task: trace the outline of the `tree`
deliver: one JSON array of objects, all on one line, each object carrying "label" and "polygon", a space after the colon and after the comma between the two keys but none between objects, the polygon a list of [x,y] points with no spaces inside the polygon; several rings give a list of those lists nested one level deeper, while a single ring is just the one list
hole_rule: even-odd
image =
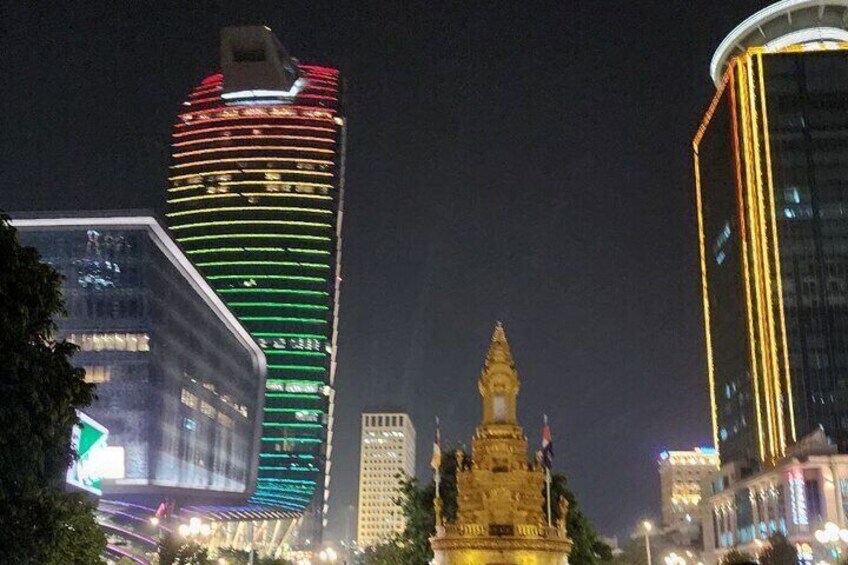
[{"label": "tree", "polygon": [[[422,487],[415,478],[402,478],[400,490],[396,502],[406,521],[405,529],[401,534],[384,543],[366,550],[358,561],[364,565],[426,565],[433,557],[429,541],[435,530],[435,517],[433,503],[435,496],[435,484],[431,481]],[[577,565],[595,565],[611,559],[611,549],[600,540],[596,532],[580,510],[573,493],[567,488],[567,480],[563,475],[553,474],[551,492],[552,500],[559,500],[559,496],[565,496],[570,503],[566,521],[568,532],[574,543],[569,563]],[[455,520],[457,515],[456,450],[450,450],[443,455],[440,471],[441,478],[440,493],[443,503],[443,515],[447,523]]]},{"label": "tree", "polygon": [[[249,552],[230,547],[218,550],[218,557],[223,559],[230,565],[248,565],[250,562]],[[254,565],[291,565],[291,561],[280,558],[266,557],[260,557],[254,554]]]},{"label": "tree", "polygon": [[6,215],[0,214],[0,365],[0,452],[15,456],[0,457],[0,554],[9,564],[77,564],[100,563],[99,556],[105,547],[105,537],[96,525],[92,506],[80,495],[63,492],[65,472],[73,459],[71,441],[72,427],[78,423],[76,409],[89,405],[94,398],[94,386],[84,381],[84,371],[73,367],[69,361],[77,346],[53,339],[55,317],[64,312],[60,276],[51,266],[42,263],[35,249],[20,246]]},{"label": "tree", "polygon": [[[645,542],[643,537],[639,536],[628,541],[623,545],[621,553],[613,558],[614,565],[647,565],[647,558]],[[652,555],[656,555],[655,546],[655,538],[652,538],[651,543],[652,551]],[[654,563],[659,563],[655,559]]]},{"label": "tree", "polygon": [[788,541],[784,535],[777,533],[770,537],[768,543],[759,554],[759,559],[760,565],[796,565],[798,562],[797,549]]},{"label": "tree", "polygon": [[404,547],[400,546],[398,541],[393,539],[383,543],[366,548],[364,552],[358,556],[357,562],[361,565],[407,565]]},{"label": "tree", "polygon": [[176,535],[172,533],[168,533],[160,538],[158,551],[159,565],[210,565],[211,562],[208,556],[208,550],[204,547],[192,541],[183,541]]},{"label": "tree", "polygon": [[721,560],[721,565],[747,565],[756,563],[756,560],[750,555],[735,548],[733,548],[727,552]]}]

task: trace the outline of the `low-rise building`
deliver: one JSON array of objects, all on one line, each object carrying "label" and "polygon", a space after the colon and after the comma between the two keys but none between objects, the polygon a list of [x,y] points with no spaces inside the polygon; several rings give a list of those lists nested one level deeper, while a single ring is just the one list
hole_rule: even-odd
[{"label": "low-rise building", "polygon": [[671,536],[675,542],[684,546],[699,545],[701,536],[700,511],[702,483],[716,473],[719,467],[719,457],[714,448],[697,447],[691,450],[681,451],[665,451],[661,453],[658,462],[658,470],[660,475],[663,531]]},{"label": "low-rise building", "polygon": [[[848,455],[838,453],[835,446],[820,429],[788,449],[787,455],[773,466],[746,476],[740,466],[733,463],[723,466],[706,488],[702,515],[704,536],[705,563],[718,563],[722,556],[734,548],[755,556],[774,533],[784,534],[798,551],[800,562],[816,563],[822,560],[833,561],[834,544],[816,541],[816,531],[824,530],[826,523],[831,522],[841,529],[847,528],[846,517],[848,498]],[[844,545],[844,541],[836,539],[835,543]]]}]

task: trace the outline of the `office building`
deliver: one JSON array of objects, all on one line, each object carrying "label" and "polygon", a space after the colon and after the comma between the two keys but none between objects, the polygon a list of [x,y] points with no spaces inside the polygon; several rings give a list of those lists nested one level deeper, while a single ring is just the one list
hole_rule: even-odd
[{"label": "office building", "polygon": [[791,446],[786,455],[773,466],[754,475],[745,475],[737,463],[726,464],[708,486],[709,492],[705,493],[703,506],[704,560],[708,565],[717,564],[732,547],[756,557],[768,542],[768,537],[776,533],[782,533],[796,549],[800,563],[834,562],[834,552],[845,540],[838,538],[829,540],[823,534],[835,526],[837,531],[847,528],[846,515],[848,508],[848,455],[840,454],[821,429]]},{"label": "office building", "polygon": [[258,481],[253,503],[315,516],[318,529],[309,537],[318,542],[328,493],[332,432],[343,198],[344,120],[339,102],[341,77],[335,69],[299,63],[288,54],[271,31],[263,27],[240,27],[221,30],[221,68],[201,81],[185,102],[173,130],[173,159],[169,178],[167,220],[169,229],[189,258],[263,349],[268,368]]},{"label": "office building", "polygon": [[392,534],[403,530],[404,522],[399,508],[394,501],[397,497],[401,477],[415,477],[415,447],[416,433],[411,419],[407,414],[398,412],[368,412],[361,415],[361,430],[357,535],[357,542],[360,547],[372,545],[386,539]]},{"label": "office building", "polygon": [[266,369],[264,353],[157,221],[147,213],[122,213],[17,214],[12,222],[22,244],[32,246],[64,277],[62,289],[68,315],[58,320],[58,336],[80,346],[72,362],[86,369],[86,379],[97,384],[97,400],[84,411],[108,432],[109,467],[121,470],[112,478],[100,478],[102,470],[84,466],[85,475],[71,481],[102,496],[96,518],[109,539],[108,554],[146,560],[157,548],[156,530],[147,523],[167,499],[174,511],[162,517],[162,527],[173,527],[196,516],[210,524],[212,533],[206,542],[211,546],[243,545],[248,522],[254,526],[253,545],[264,553],[272,553],[292,537],[300,515],[290,511],[259,511],[245,503],[255,490]]},{"label": "office building", "polygon": [[705,330],[714,442],[724,463],[737,461],[745,473],[776,463],[792,443],[822,426],[842,451],[848,449],[848,47],[845,1],[784,0],[768,7],[744,21],[719,45],[710,68],[717,90],[693,142]]},{"label": "office building", "polygon": [[264,385],[265,361],[263,353],[153,217],[142,215],[107,216],[87,214],[14,219],[22,244],[32,246],[64,277],[63,290],[67,315],[58,321],[58,336],[80,346],[72,362],[86,369],[86,381],[97,383],[97,401],[85,411],[109,430],[109,445],[123,447],[125,478],[102,484],[104,497],[123,493],[176,495],[187,490],[214,493],[216,498],[238,500],[247,497],[255,480],[258,443],[257,413],[261,410]]},{"label": "office building", "polygon": [[719,458],[714,448],[701,447],[688,451],[665,451],[661,453],[658,461],[661,489],[662,513],[663,525],[665,529],[687,534],[692,538],[699,536],[700,522],[701,486],[704,481],[709,480],[719,467]]}]

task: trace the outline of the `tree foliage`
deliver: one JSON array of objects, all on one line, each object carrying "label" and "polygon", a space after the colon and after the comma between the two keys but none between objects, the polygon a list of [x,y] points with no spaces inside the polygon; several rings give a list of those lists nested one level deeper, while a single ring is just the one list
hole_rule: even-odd
[{"label": "tree foliage", "polygon": [[96,526],[92,507],[79,495],[63,492],[64,476],[73,456],[70,441],[73,427],[78,421],[75,410],[91,403],[94,397],[94,386],[84,382],[84,371],[71,366],[70,359],[77,347],[64,341],[53,341],[54,318],[63,312],[60,275],[51,267],[43,263],[34,249],[20,246],[7,217],[0,215],[0,366],[0,453],[6,454],[0,461],[0,551],[5,563],[72,564],[99,563],[99,555],[105,547],[105,537]]},{"label": "tree foliage", "polygon": [[579,508],[579,505],[573,492],[568,489],[566,476],[554,472],[551,483],[551,495],[553,519],[554,523],[560,518],[557,503],[560,497],[565,497],[569,504],[566,520],[566,529],[573,543],[572,549],[569,559],[569,565],[595,565],[612,560],[612,549],[601,540],[596,530]]},{"label": "tree foliage", "polygon": [[173,533],[169,533],[162,536],[159,541],[158,555],[159,559],[159,565],[211,565],[212,562],[208,555],[208,550],[204,547],[192,541],[185,541]]},{"label": "tree foliage", "polygon": [[[224,548],[218,550],[218,557],[224,559],[230,565],[248,565],[250,562],[250,556],[248,551],[241,550],[234,548]],[[292,565],[291,561],[282,558],[264,557],[260,557],[254,554],[254,565]]]},{"label": "tree foliage", "polygon": [[756,563],[756,560],[749,554],[741,551],[735,548],[733,548],[726,553],[721,560],[721,565],[747,565]]},{"label": "tree foliage", "polygon": [[[435,496],[435,484],[431,481],[422,486],[416,478],[401,478],[401,485],[396,502],[407,523],[403,532],[382,544],[366,549],[358,561],[363,565],[427,565],[433,557],[429,541],[435,530],[435,517],[433,503]],[[575,565],[595,565],[611,559],[611,549],[600,540],[595,530],[580,510],[574,495],[567,487],[566,477],[555,473],[552,478],[551,495],[552,501],[559,500],[559,496],[565,496],[570,503],[566,520],[569,535],[574,543],[569,563]],[[457,517],[456,450],[450,450],[442,456],[440,493],[443,503],[443,515],[446,521],[451,522]],[[557,520],[558,504],[552,504],[553,520]]]},{"label": "tree foliage", "polygon": [[768,543],[759,554],[759,559],[760,565],[796,565],[798,562],[797,549],[788,541],[784,535],[778,533],[771,536]]},{"label": "tree foliage", "polygon": [[[640,536],[629,540],[622,546],[620,554],[614,557],[612,561],[614,565],[647,565],[648,561],[647,558],[645,540]],[[652,550],[652,556],[654,556],[654,563],[660,563],[656,559],[655,538],[652,538],[651,546]]]}]

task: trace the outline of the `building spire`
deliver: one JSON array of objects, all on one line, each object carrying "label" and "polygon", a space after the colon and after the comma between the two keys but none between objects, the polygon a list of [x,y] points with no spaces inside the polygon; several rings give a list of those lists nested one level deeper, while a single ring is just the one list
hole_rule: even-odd
[{"label": "building spire", "polygon": [[502,424],[517,425],[515,405],[520,385],[512,353],[502,323],[498,322],[495,327],[480,376],[478,386],[483,402],[483,425]]},{"label": "building spire", "polygon": [[495,364],[504,364],[508,365],[510,369],[514,369],[514,361],[511,350],[505,332],[503,325],[499,320],[496,324],[491,340],[491,343],[484,364],[484,373],[488,370]]}]

